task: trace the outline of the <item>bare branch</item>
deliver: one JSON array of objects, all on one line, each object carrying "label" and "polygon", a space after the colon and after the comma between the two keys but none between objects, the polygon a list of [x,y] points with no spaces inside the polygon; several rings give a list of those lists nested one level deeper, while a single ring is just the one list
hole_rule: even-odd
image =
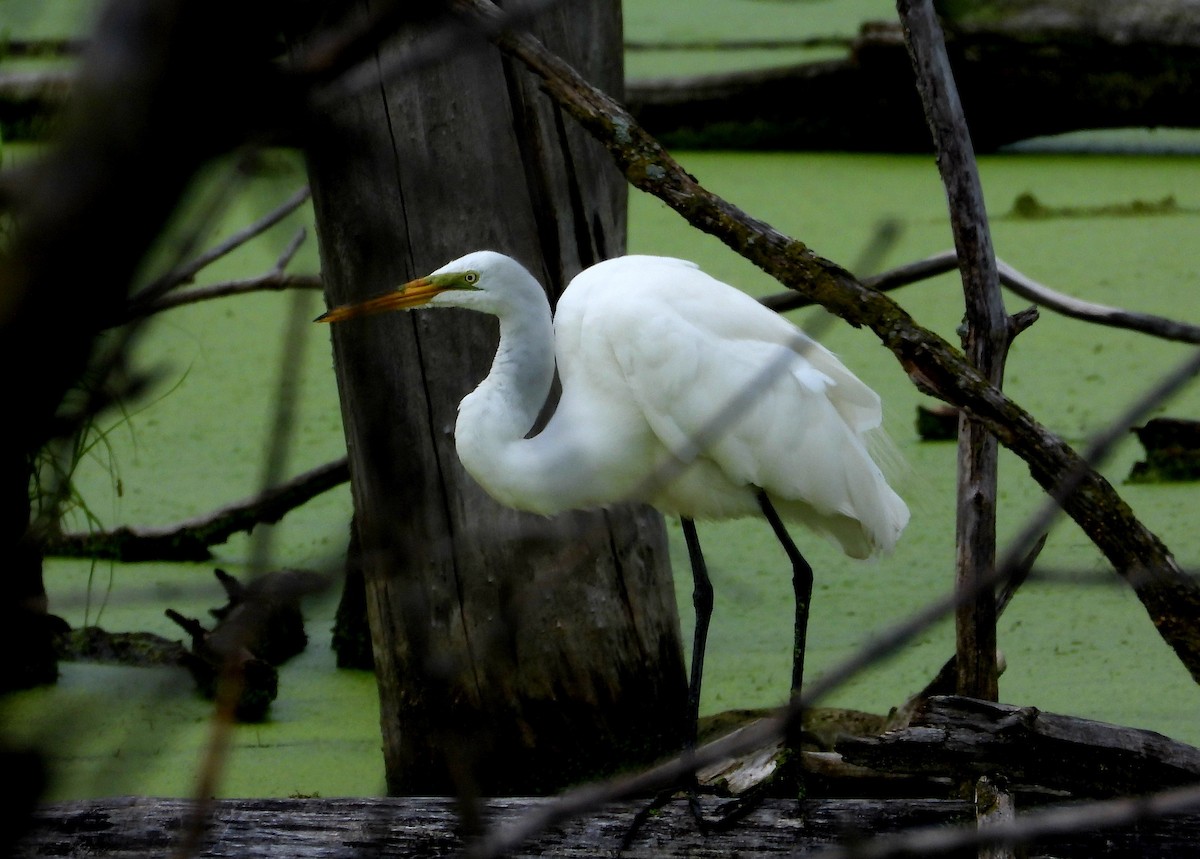
[{"label": "bare branch", "polygon": [[120,319],[121,323],[148,316],[163,311],[208,300],[265,291],[277,291],[293,289],[323,290],[323,282],[320,275],[306,274],[286,275],[273,270],[271,273],[248,279],[229,281],[175,293],[130,310],[129,315]]},{"label": "bare branch", "polygon": [[[170,271],[130,297],[130,305],[135,308],[152,301],[180,285],[191,282],[199,271],[257,237],[295,211],[309,199],[311,192],[306,186],[300,190],[274,210],[255,222],[230,236],[224,241],[185,264]],[[134,315],[143,315],[136,311]]]},{"label": "bare branch", "polygon": [[[958,255],[966,310],[962,339],[964,352],[991,384],[1000,387],[1010,341],[1010,327],[1000,291],[995,257],[974,153],[940,25],[930,0],[898,0],[897,6],[925,112],[934,141],[939,171],[947,194],[951,226]],[[993,701],[999,696],[996,663],[996,607],[994,589],[975,586],[975,579],[989,572],[995,565],[998,452],[997,440],[982,423],[964,412],[959,420],[955,575],[957,588],[976,594],[974,600],[961,602],[956,612],[958,693]]]},{"label": "bare branch", "polygon": [[343,458],[309,471],[259,494],[205,515],[163,527],[121,527],[109,532],[86,534],[66,534],[50,540],[45,546],[45,554],[54,556],[104,558],[125,562],[160,560],[206,560],[210,558],[210,547],[224,542],[236,532],[250,532],[257,524],[277,522],[290,511],[349,479],[348,461]]},{"label": "bare branch", "polygon": [[[1072,318],[1105,326],[1137,331],[1167,340],[1200,344],[1200,326],[1181,321],[1088,301],[1059,292],[1029,277],[1001,259],[996,259],[1000,282],[1016,294],[1038,305]],[[957,268],[957,254],[953,251],[947,251],[862,279],[863,285],[881,292],[886,292],[934,277]],[[761,298],[764,305],[779,313],[813,305],[813,300],[792,290]]]},{"label": "bare branch", "polygon": [[1002,261],[998,261],[1000,281],[1015,293],[1029,300],[1069,317],[1107,326],[1142,332],[1163,339],[1196,344],[1200,344],[1200,326],[1163,317],[1086,301],[1057,292],[1025,275]]}]

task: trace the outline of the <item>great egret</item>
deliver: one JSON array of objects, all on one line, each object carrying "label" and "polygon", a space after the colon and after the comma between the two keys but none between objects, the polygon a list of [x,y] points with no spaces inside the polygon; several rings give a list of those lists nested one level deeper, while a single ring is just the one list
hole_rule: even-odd
[{"label": "great egret", "polygon": [[[514,259],[480,250],[381,296],[330,310],[316,321],[334,322],[375,313],[421,307],[463,307],[499,317],[500,341],[489,375],[460,404],[455,433],[458,454],[466,470],[497,500],[512,507],[544,514],[638,500],[681,517],[693,570],[696,624],[689,694],[689,728],[694,738],[712,593],[693,520],[765,514],[792,561],[796,602],[793,693],[799,692],[813,572],[784,529],[782,519],[795,520],[835,541],[850,557],[864,558],[892,549],[909,517],[908,507],[889,485],[867,448],[865,434],[881,424],[881,400],[829,351],[742,292],[705,274],[694,263],[665,257],[625,256],[598,263],[574,277],[553,314],[539,282]],[[557,364],[562,390],[557,408],[541,433],[527,437],[547,399]]]}]

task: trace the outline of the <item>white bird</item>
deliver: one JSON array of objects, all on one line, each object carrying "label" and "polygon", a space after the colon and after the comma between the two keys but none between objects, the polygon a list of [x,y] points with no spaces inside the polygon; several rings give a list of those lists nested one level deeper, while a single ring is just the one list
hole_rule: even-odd
[{"label": "white bird", "polygon": [[[625,256],[598,263],[574,277],[553,314],[539,282],[513,258],[480,250],[381,296],[330,310],[316,321],[333,322],[380,312],[421,307],[462,307],[499,317],[500,342],[489,375],[460,403],[455,432],[457,452],[467,472],[492,496],[508,506],[543,514],[639,500],[682,519],[695,581],[696,626],[689,698],[690,731],[694,734],[712,593],[693,521],[765,514],[792,560],[796,604],[793,695],[800,690],[812,571],[788,536],[780,518],[796,521],[836,542],[849,557],[864,558],[891,550],[909,519],[908,507],[889,485],[867,448],[866,435],[881,424],[881,400],[829,351],[744,293],[711,277],[689,261],[655,256]],[[557,367],[563,393],[543,431],[527,437],[547,399]]]}]

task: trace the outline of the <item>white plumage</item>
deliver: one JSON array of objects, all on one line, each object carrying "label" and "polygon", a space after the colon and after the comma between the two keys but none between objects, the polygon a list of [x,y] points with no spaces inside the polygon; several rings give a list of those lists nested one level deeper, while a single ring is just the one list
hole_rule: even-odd
[{"label": "white plumage", "polygon": [[[743,293],[705,274],[693,263],[665,257],[626,256],[599,263],[578,275],[561,297],[551,328],[549,307],[539,283],[512,258],[481,251],[443,266],[434,277],[475,270],[478,290],[446,289],[428,303],[480,309],[500,317],[501,340],[490,376],[461,404],[455,439],[466,469],[491,495],[511,506],[545,514],[630,500],[647,501],[664,512],[696,519],[717,519],[759,514],[756,492],[763,488],[782,514],[836,540],[848,555],[860,558],[893,548],[909,513],[868,453],[865,434],[882,423],[880,399],[826,349]],[[548,392],[556,360],[563,394],[553,417],[538,436],[526,438]],[[743,409],[721,421],[718,417],[729,400],[748,390]],[[663,486],[654,477],[660,468],[675,477]],[[710,436],[712,442],[696,452],[694,440]]]},{"label": "white plumage", "polygon": [[[736,289],[710,277],[692,263],[665,257],[625,256],[596,264],[576,276],[560,298],[554,320],[541,285],[519,263],[498,253],[483,250],[461,258],[382,297],[328,312],[322,322],[417,306],[456,306],[493,314],[500,320],[500,341],[490,373],[460,404],[455,443],[466,470],[494,497],[507,505],[546,514],[636,500],[688,519],[716,519],[760,514],[762,491],[780,514],[834,540],[850,557],[864,558],[893,548],[910,514],[869,454],[865,436],[881,424],[880,398],[828,351],[791,324]],[[527,438],[549,392],[556,366],[563,386],[560,402],[544,430]]]}]

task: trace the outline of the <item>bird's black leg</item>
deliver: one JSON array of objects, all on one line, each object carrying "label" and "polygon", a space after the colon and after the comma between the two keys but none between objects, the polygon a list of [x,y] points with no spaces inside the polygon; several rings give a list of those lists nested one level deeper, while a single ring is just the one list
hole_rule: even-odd
[{"label": "bird's black leg", "polygon": [[691,518],[682,518],[681,522],[693,575],[693,601],[695,620],[688,703],[687,748],[694,749],[697,741],[698,719],[703,669],[707,638],[713,607],[713,591],[694,522]]},{"label": "bird's black leg", "polygon": [[[707,637],[713,606],[713,591],[693,519],[680,517],[693,575],[693,602],[695,613],[695,627],[686,717],[684,751],[690,752],[695,750],[698,738],[698,719],[703,666]],[[623,854],[650,815],[672,800],[677,790],[672,788],[661,793],[648,805],[636,814],[617,851],[618,857]],[[713,827],[703,816],[698,796],[698,783],[693,772],[686,786],[689,809],[700,830],[707,833]]]},{"label": "bird's black leg", "polygon": [[758,504],[788,556],[793,568],[793,586],[795,597],[793,664],[791,684],[791,694],[794,699],[802,690],[808,619],[813,587],[813,573],[811,567],[793,542],[777,512],[765,492],[760,490],[758,494]]}]

